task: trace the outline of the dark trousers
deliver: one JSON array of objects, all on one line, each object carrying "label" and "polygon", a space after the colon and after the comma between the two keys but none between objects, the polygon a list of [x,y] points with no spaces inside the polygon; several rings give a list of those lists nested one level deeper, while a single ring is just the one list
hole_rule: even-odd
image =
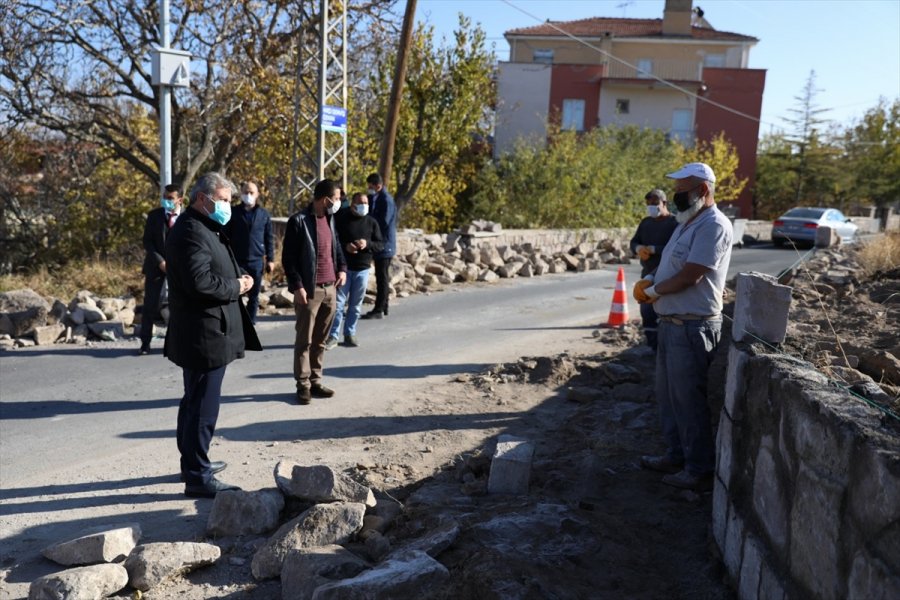
[{"label": "dark trousers", "polygon": [[652,303],[639,304],[643,329],[648,346],[655,350],[657,349],[658,341],[658,335],[657,331],[658,323],[658,318]]},{"label": "dark trousers", "polygon": [[249,263],[240,265],[253,279],[254,283],[252,288],[247,293],[248,302],[247,307],[252,324],[256,324],[256,318],[259,306],[259,296],[261,287],[263,271],[263,263]]},{"label": "dark trousers", "polygon": [[159,314],[161,296],[166,277],[163,275],[158,277],[145,277],[144,296],[144,301],[142,309],[141,318],[140,336],[142,346],[149,346],[152,338],[154,322]]},{"label": "dark trousers", "polygon": [[184,395],[180,404],[177,419],[177,444],[181,457],[181,471],[187,485],[198,485],[207,483],[212,476],[208,454],[209,448],[215,429],[219,411],[222,382],[224,377],[226,366],[210,370],[198,370],[183,368]]},{"label": "dark trousers", "polygon": [[375,258],[374,261],[376,281],[376,297],[373,312],[381,312],[387,315],[388,311],[390,288],[390,268],[392,257],[386,258]]}]

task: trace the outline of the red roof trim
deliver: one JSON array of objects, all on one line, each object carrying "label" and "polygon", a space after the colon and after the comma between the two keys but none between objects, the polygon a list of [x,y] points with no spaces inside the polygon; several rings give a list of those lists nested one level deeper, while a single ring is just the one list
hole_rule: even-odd
[{"label": "red roof trim", "polygon": [[[517,37],[539,36],[560,37],[564,35],[557,30],[558,28],[571,35],[586,37],[599,37],[608,32],[617,38],[652,38],[689,39],[685,36],[662,35],[662,19],[644,19],[602,18],[598,17],[572,21],[568,21],[550,22],[530,27],[510,30],[503,35]],[[758,38],[735,33],[694,26],[690,38],[700,40],[747,41],[758,42]]]}]

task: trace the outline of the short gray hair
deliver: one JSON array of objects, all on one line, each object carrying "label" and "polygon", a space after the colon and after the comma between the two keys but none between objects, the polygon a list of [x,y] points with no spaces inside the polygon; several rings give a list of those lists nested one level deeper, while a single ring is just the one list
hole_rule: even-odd
[{"label": "short gray hair", "polygon": [[191,203],[195,202],[201,193],[210,198],[216,190],[228,188],[233,196],[237,194],[238,190],[232,182],[218,172],[208,172],[199,177],[197,181],[191,189],[190,194],[190,199]]},{"label": "short gray hair", "polygon": [[667,203],[666,193],[660,189],[653,189],[645,195],[645,200],[653,198],[657,199],[660,203]]}]

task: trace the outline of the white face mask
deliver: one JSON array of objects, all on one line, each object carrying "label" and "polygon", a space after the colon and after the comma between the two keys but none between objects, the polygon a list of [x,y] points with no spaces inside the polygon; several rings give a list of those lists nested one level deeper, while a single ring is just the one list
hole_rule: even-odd
[{"label": "white face mask", "polygon": [[243,203],[249,206],[251,206],[255,205],[256,201],[255,197],[250,194],[243,194],[241,197]]},{"label": "white face mask", "polygon": [[367,215],[369,208],[367,204],[358,204],[353,206],[353,210],[358,216],[363,217]]},{"label": "white face mask", "polygon": [[327,210],[328,214],[334,215],[340,208],[340,202],[338,201],[333,203],[328,206]]},{"label": "white face mask", "polygon": [[651,218],[657,218],[660,213],[660,207],[656,205],[649,205],[646,207],[647,211],[647,215]]}]

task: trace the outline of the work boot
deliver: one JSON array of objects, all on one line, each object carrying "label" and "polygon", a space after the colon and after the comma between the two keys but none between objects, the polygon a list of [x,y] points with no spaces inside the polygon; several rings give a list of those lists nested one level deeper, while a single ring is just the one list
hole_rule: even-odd
[{"label": "work boot", "polygon": [[313,383],[309,391],[312,397],[321,398],[329,398],[335,395],[335,391],[323,385],[318,383]]},{"label": "work boot", "polygon": [[330,335],[326,340],[324,344],[325,350],[329,350],[335,348],[338,344],[338,339]]},{"label": "work boot", "polygon": [[309,405],[311,402],[311,392],[309,388],[299,388],[296,393],[296,400],[299,405]]}]

